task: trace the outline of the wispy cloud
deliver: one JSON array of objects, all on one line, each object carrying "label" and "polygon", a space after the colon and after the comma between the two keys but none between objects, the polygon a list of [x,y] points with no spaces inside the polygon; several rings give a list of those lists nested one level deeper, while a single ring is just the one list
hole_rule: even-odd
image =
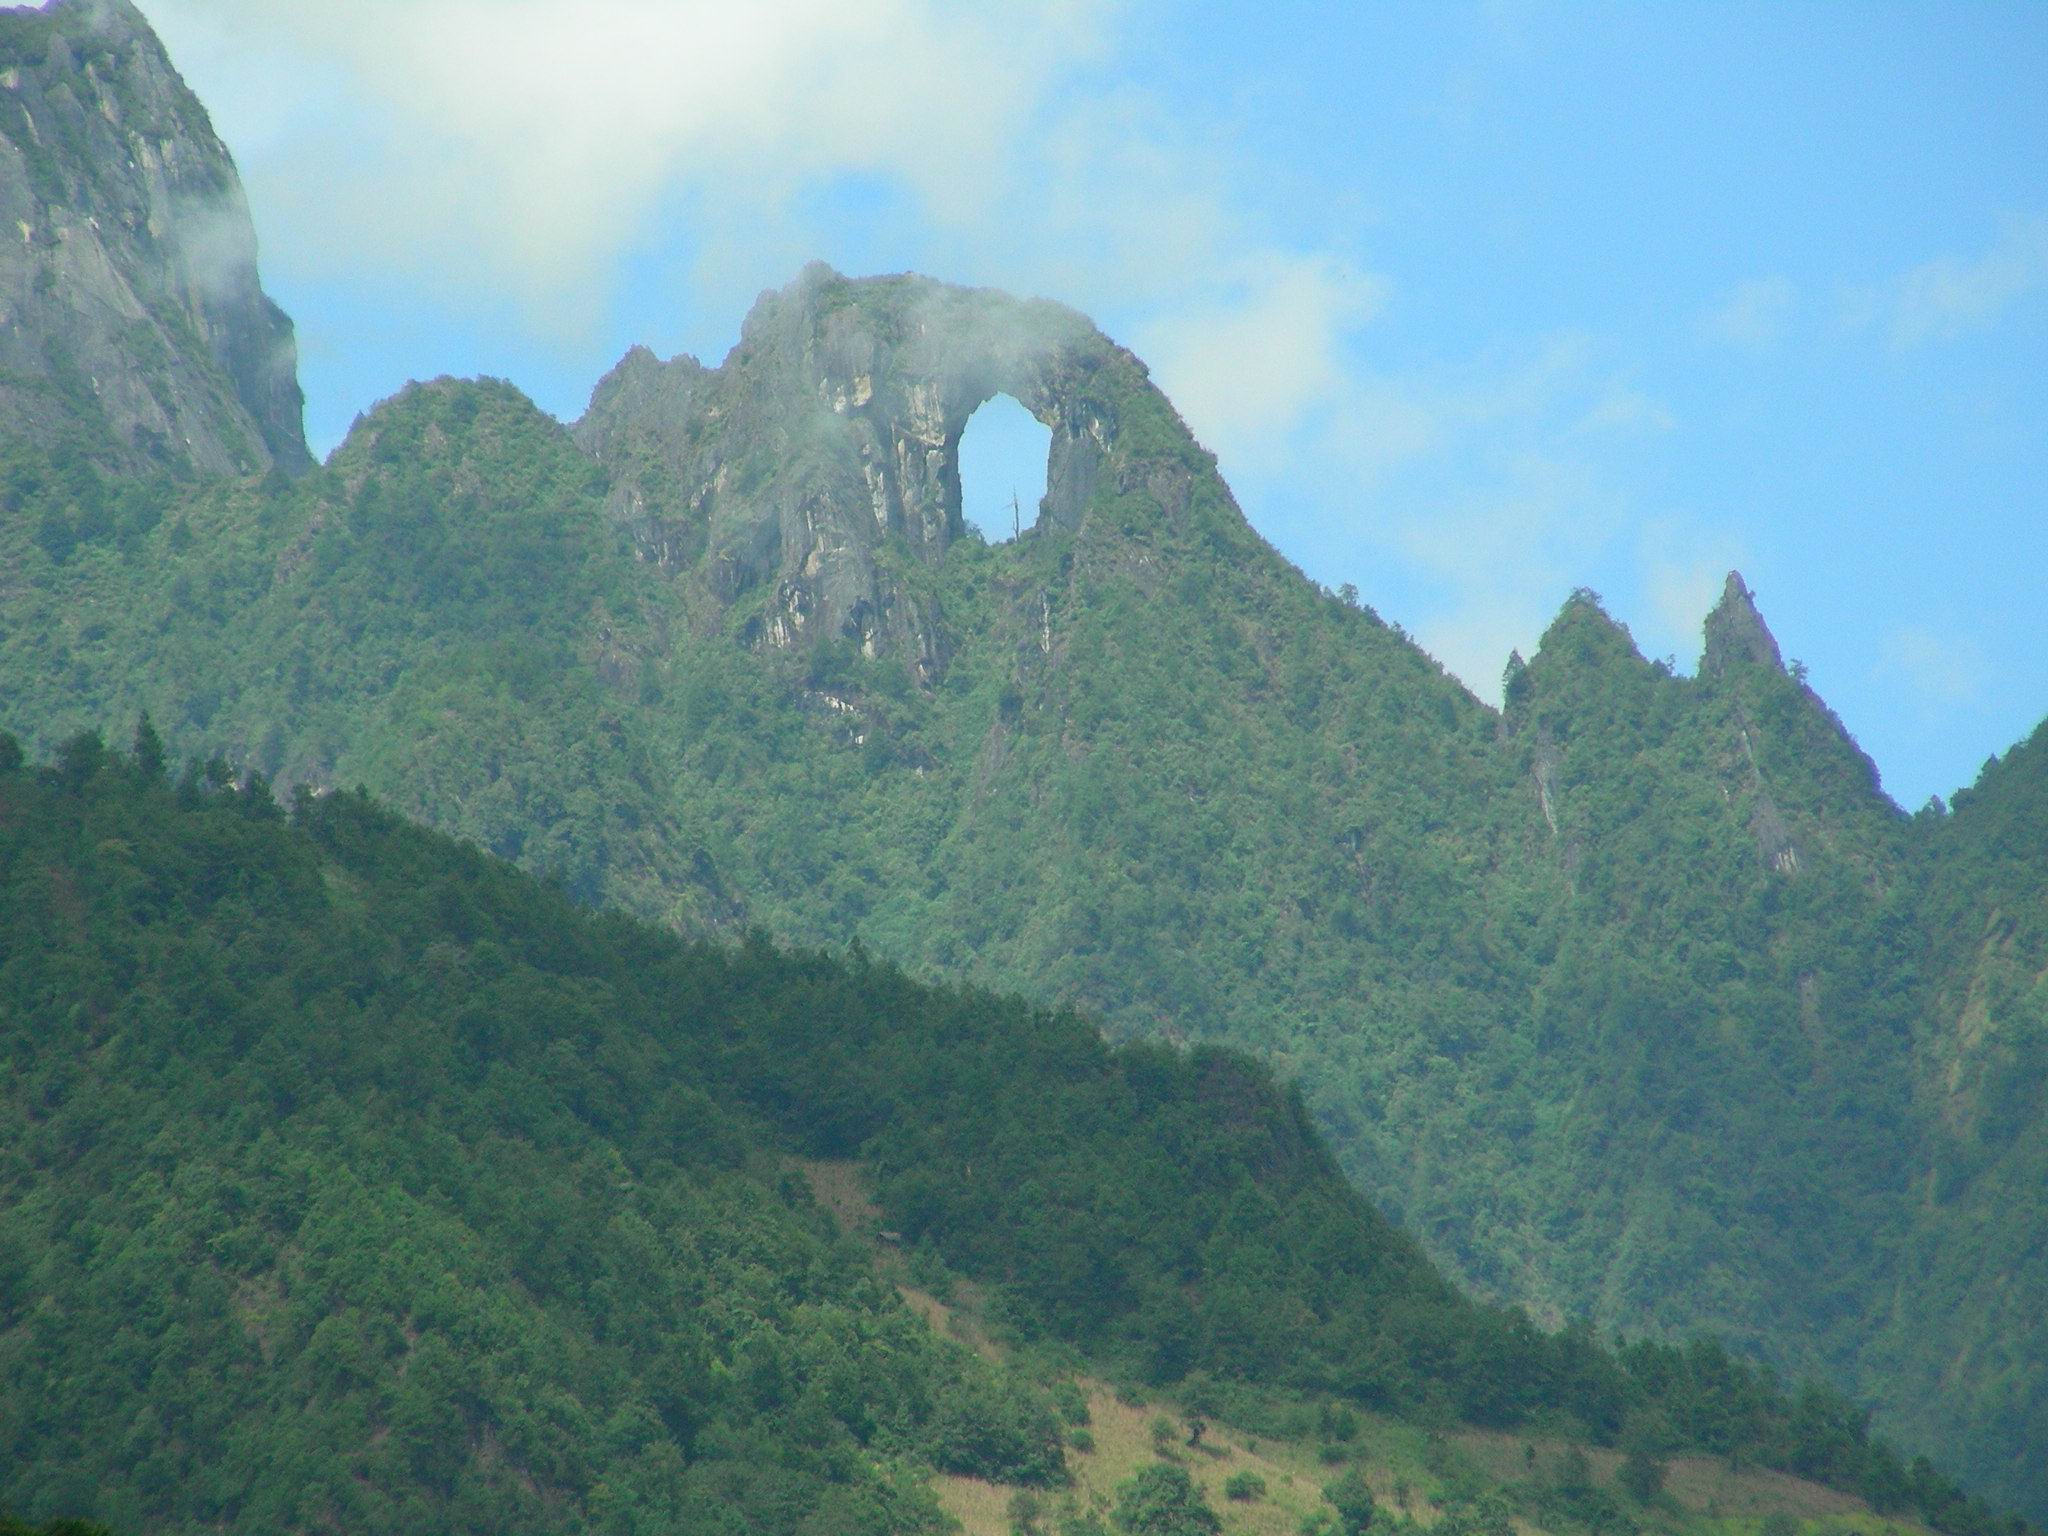
[{"label": "wispy cloud", "polygon": [[1387,295],[1384,281],[1348,262],[1321,253],[1301,256],[1263,250],[1247,258],[1239,271],[1144,326],[1136,341],[1186,417],[1227,457],[1246,459],[1282,445],[1313,414],[1327,409],[1352,383],[1346,340],[1379,313]]},{"label": "wispy cloud", "polygon": [[1978,646],[1966,636],[1944,633],[1923,624],[1900,627],[1885,638],[1878,670],[1882,677],[1905,684],[1923,705],[1951,705],[1972,700],[1982,692],[1985,678],[1985,660]]},{"label": "wispy cloud", "polygon": [[1701,318],[1700,330],[1707,338],[1724,344],[1753,349],[1765,347],[1780,337],[1794,309],[1797,294],[1791,281],[1780,274],[1751,280],[1740,284],[1725,300]]},{"label": "wispy cloud", "polygon": [[[1530,652],[1572,587],[1597,575],[1624,588],[1633,604],[1657,562],[1704,566],[1724,554],[1720,540],[1669,511],[1653,518],[1635,489],[1635,460],[1678,424],[1671,410],[1618,367],[1608,342],[1583,332],[1563,332],[1438,368],[1380,371],[1369,363],[1375,332],[1360,334],[1327,395],[1307,406],[1289,429],[1264,439],[1267,453],[1225,461],[1255,519],[1289,552],[1315,569],[1346,571],[1368,590],[1384,592],[1395,574],[1408,593],[1400,614],[1426,648],[1480,697],[1495,699],[1509,650]],[[1658,606],[1642,627],[1646,645],[1692,652],[1705,603],[1670,626]]]},{"label": "wispy cloud", "polygon": [[2021,299],[2048,285],[2048,215],[2008,218],[1991,247],[1975,257],[1945,255],[1914,267],[1887,282],[1853,291],[1847,299],[1848,316],[1853,327],[1882,329],[1895,346],[1905,348],[1954,339],[1994,325]]},{"label": "wispy cloud", "polygon": [[1617,385],[1595,400],[1578,422],[1577,431],[1584,433],[1628,432],[1668,432],[1677,425],[1677,418],[1666,404],[1634,388]]},{"label": "wispy cloud", "polygon": [[1643,540],[1644,589],[1655,621],[1650,632],[1660,636],[1684,666],[1698,654],[1705,617],[1718,599],[1728,573],[1746,564],[1740,543],[1725,533],[1660,522],[1646,530]]},{"label": "wispy cloud", "polygon": [[620,287],[657,241],[672,245],[653,258],[681,309],[737,315],[757,292],[815,256],[839,260],[853,220],[835,198],[861,187],[881,206],[862,256],[1055,297],[1122,323],[1205,438],[1233,457],[1253,457],[1361,386],[1348,343],[1385,303],[1386,284],[1344,243],[1274,240],[1244,190],[1261,180],[1226,133],[1124,83],[1115,62],[1131,45],[1122,0],[1027,0],[995,10],[924,0],[750,0],[582,0],[352,0],[143,0],[180,59],[190,64],[241,155],[273,261],[304,277],[391,281],[440,296],[454,315],[510,318],[542,338],[587,335],[616,304]]},{"label": "wispy cloud", "polygon": [[[1373,353],[1380,320],[1400,296],[1343,235],[1279,237],[1261,211],[1262,174],[1227,130],[1127,84],[1119,61],[1142,41],[1122,4],[1024,0],[999,12],[929,0],[752,0],[351,0],[141,0],[210,102],[243,161],[273,267],[432,295],[474,328],[506,320],[537,336],[588,336],[650,260],[675,285],[675,308],[728,315],[811,256],[842,259],[849,188],[881,208],[862,256],[1060,298],[1115,322],[1223,465],[1257,524],[1298,560],[1378,586],[1367,567],[1397,565],[1428,593],[1408,614],[1423,640],[1481,693],[1494,694],[1508,647],[1529,647],[1572,584],[1629,549],[1626,458],[1675,425],[1671,412],[1590,334],[1554,333],[1456,363],[1389,368]],[[649,258],[655,240],[689,246]]]},{"label": "wispy cloud", "polygon": [[[251,179],[295,262],[350,271],[381,267],[514,301],[542,315],[606,287],[657,211],[683,200],[713,211],[721,234],[786,227],[799,192],[838,175],[875,175],[902,186],[938,224],[972,224],[1004,197],[1016,175],[1017,124],[1041,117],[1062,85],[1085,70],[1107,34],[1102,9],[1053,0],[1007,7],[1001,17],[924,0],[880,0],[855,8],[818,0],[758,0],[743,6],[687,0],[362,0],[150,0],[149,9],[178,51],[224,82],[223,107],[249,102],[261,129],[246,154]],[[308,82],[313,100],[294,114],[260,83],[279,78]]]},{"label": "wispy cloud", "polygon": [[1587,551],[1609,537],[1612,506],[1596,475],[1585,466],[1541,454],[1524,454],[1497,466],[1491,476],[1473,485],[1458,500],[1429,515],[1403,517],[1398,541],[1410,559],[1437,578],[1440,600],[1416,622],[1417,637],[1425,648],[1480,697],[1498,702],[1503,669],[1511,649],[1528,654],[1577,578]]}]

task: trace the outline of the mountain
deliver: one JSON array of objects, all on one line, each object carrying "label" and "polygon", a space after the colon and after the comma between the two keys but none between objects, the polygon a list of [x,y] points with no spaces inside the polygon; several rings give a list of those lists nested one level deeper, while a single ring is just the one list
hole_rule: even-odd
[{"label": "mountain", "polygon": [[936,565],[964,534],[957,448],[970,415],[998,392],[1018,398],[1052,430],[1048,494],[1040,515],[1051,528],[1077,529],[1100,479],[1141,475],[1155,464],[1123,441],[1121,411],[1132,400],[1159,409],[1140,364],[1071,310],[906,278],[857,290],[817,263],[787,293],[767,295],[749,316],[735,354],[715,371],[686,356],[664,363],[636,348],[599,384],[574,437],[614,473],[610,512],[632,531],[637,550],[716,603],[747,601],[747,636],[782,648],[820,636],[895,653],[929,683],[943,671],[945,637],[890,556]]},{"label": "mountain", "polygon": [[[1087,1020],[964,989],[927,987],[874,960],[699,943],[572,906],[561,893],[349,794],[299,794],[288,822],[259,780],[237,785],[214,764],[174,780],[148,727],[126,758],[81,735],[41,770],[0,738],[0,1445],[0,1499],[37,1517],[83,1513],[128,1530],[899,1532],[943,1530],[935,1487],[1071,1488],[1066,1431],[1102,1371],[1131,1401],[1173,1384],[1185,1425],[1153,1439],[1166,1469],[1211,1415],[1286,1436],[1303,1411],[1356,1479],[1408,1465],[1378,1432],[1358,1447],[1359,1410],[1422,1422],[1441,1448],[1411,1469],[1448,1517],[1491,1532],[1517,1513],[1549,1532],[1707,1531],[1714,1511],[1657,1489],[1672,1456],[1713,1457],[1719,1487],[1794,1510],[1820,1490],[1729,1478],[1743,1462],[1800,1474],[1848,1495],[1823,1506],[1869,1523],[1924,1520],[1950,1536],[2025,1536],[1923,1466],[1902,1465],[1847,1403],[1813,1388],[1791,1397],[1711,1344],[1604,1352],[1583,1329],[1550,1335],[1463,1297],[1343,1179],[1296,1096],[1232,1052],[1107,1045]],[[1620,1449],[1643,1473],[1537,1472],[1560,1435]],[[1464,1419],[1460,1446],[1508,1429],[1534,1437],[1511,1475],[1472,1464],[1444,1439]],[[970,1349],[926,1325],[971,1283],[991,1332]],[[871,1247],[839,1229],[813,1194],[865,1186]]]},{"label": "mountain", "polygon": [[[1140,362],[1066,309],[912,277],[850,280],[817,266],[760,302],[722,365],[629,353],[569,429],[496,381],[415,384],[369,413],[329,463],[295,480],[137,478],[102,450],[10,430],[0,464],[0,716],[41,754],[88,726],[123,730],[146,709],[179,754],[226,756],[286,785],[368,786],[394,808],[556,878],[570,894],[688,932],[865,946],[911,970],[1092,1010],[1112,1036],[1243,1047],[1296,1083],[1345,1171],[1459,1282],[1542,1320],[1675,1338],[1703,1330],[1788,1373],[1818,1373],[1875,1407],[1878,1425],[2005,1500],[2048,1516],[2043,1157],[2048,937],[2039,738],[1997,764],[1950,809],[1902,815],[1829,708],[1784,664],[1749,586],[1731,577],[1691,678],[1646,659],[1590,592],[1571,595],[1533,657],[1511,661],[1502,710],[1482,705],[1380,616],[1317,589],[1262,542]],[[960,519],[957,447],[963,423],[992,393],[1011,393],[1053,430],[1051,490],[1034,528],[991,547]]]},{"label": "mountain", "polygon": [[0,9],[0,229],[0,402],[11,432],[48,445],[72,438],[131,473],[161,466],[209,475],[309,468],[292,326],[259,286],[253,226],[233,159],[130,0],[55,0],[49,7]]}]

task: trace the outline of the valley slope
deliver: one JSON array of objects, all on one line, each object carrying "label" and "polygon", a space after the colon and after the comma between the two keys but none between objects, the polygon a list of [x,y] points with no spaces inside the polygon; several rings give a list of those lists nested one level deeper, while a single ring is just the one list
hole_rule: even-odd
[{"label": "valley slope", "polygon": [[[492,381],[418,384],[368,414],[329,463],[294,481],[143,467],[12,425],[0,453],[0,720],[43,752],[82,726],[123,730],[146,709],[177,753],[222,754],[287,784],[367,785],[394,807],[558,878],[571,893],[697,934],[763,928],[797,943],[862,943],[910,968],[1094,1010],[1115,1036],[1241,1045],[1295,1080],[1349,1175],[1464,1283],[1543,1318],[1673,1336],[1705,1330],[1790,1371],[1816,1370],[1876,1405],[1879,1422],[2001,1497],[2048,1514],[2035,1447],[2048,1442],[2048,1115],[2043,743],[2020,746],[1949,811],[1903,816],[1826,705],[1787,670],[1746,586],[1731,577],[1692,678],[1646,660],[1591,593],[1573,594],[1496,711],[1478,702],[1381,617],[1316,588],[1261,541],[1140,361],[1066,309],[907,277],[852,281],[817,266],[759,304],[721,367],[629,355],[571,430]],[[990,547],[960,517],[957,446],[967,418],[994,393],[1012,394],[1053,431],[1050,491],[1035,528]]]},{"label": "valley slope", "polygon": [[[1443,1535],[1500,1536],[1512,1514],[1558,1536],[1729,1531],[1717,1509],[1660,1494],[1656,1473],[1675,1452],[1716,1461],[1721,1486],[1782,1514],[1814,1492],[1730,1482],[1739,1466],[1777,1467],[1840,1490],[1825,1506],[1875,1536],[1879,1519],[1921,1521],[1951,1536],[2025,1536],[2025,1529],[1870,1440],[1862,1414],[1819,1389],[1789,1395],[1712,1344],[1605,1351],[1582,1329],[1551,1336],[1464,1297],[1343,1180],[1297,1097],[1232,1052],[1107,1045],[1087,1020],[964,989],[927,987],[874,960],[700,943],[574,906],[558,891],[349,794],[298,795],[288,823],[262,783],[232,784],[216,765],[169,778],[160,740],[144,729],[127,757],[82,734],[40,770],[0,737],[0,1507],[155,1531],[679,1531],[738,1536],[938,1532],[937,1474],[1069,1500],[1081,1366],[1115,1379],[1127,1404],[1166,1388],[1190,1427],[1214,1414],[1280,1440],[1322,1433],[1328,1466],[1404,1466],[1397,1432],[1354,1447],[1362,1408],[1442,1438],[1455,1422],[1542,1438],[1554,1462],[1488,1471],[1445,1450],[1421,1458]],[[851,1178],[875,1203],[842,1234],[811,1196]],[[955,1344],[925,1322],[972,1288],[985,1332]],[[1584,1445],[1615,1446],[1650,1476],[1594,1479]],[[1177,1467],[1175,1430],[1149,1460]],[[1101,1533],[1083,1504],[1065,1530]]]}]

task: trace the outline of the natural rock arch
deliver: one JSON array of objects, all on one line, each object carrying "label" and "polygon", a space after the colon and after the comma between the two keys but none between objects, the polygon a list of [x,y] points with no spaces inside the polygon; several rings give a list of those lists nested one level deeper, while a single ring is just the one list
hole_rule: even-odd
[{"label": "natural rock arch", "polygon": [[938,555],[962,530],[958,461],[959,444],[972,415],[998,394],[1013,398],[1052,433],[1043,518],[1059,529],[1078,530],[1114,435],[1114,416],[1078,384],[1099,369],[1099,353],[1115,350],[1084,318],[1057,305],[1021,301],[990,290],[961,289],[920,279],[872,280],[904,284],[909,302],[878,315],[868,303],[831,304],[833,289],[864,288],[813,267],[795,288],[764,302],[771,322],[794,318],[801,325],[806,307],[817,309],[819,381],[831,409],[849,423],[880,529],[907,537],[914,546]]},{"label": "natural rock arch", "polygon": [[[739,344],[715,371],[686,356],[666,363],[637,348],[598,385],[576,439],[613,471],[612,513],[630,529],[644,557],[668,567],[717,605],[759,604],[746,630],[764,644],[787,647],[820,637],[855,639],[867,652],[896,651],[929,680],[944,662],[940,625],[893,573],[891,549],[934,563],[964,531],[957,455],[969,418],[996,394],[1011,396],[1050,431],[1047,488],[1034,527],[1086,540],[1102,494],[1142,490],[1169,520],[1187,509],[1191,486],[1214,467],[1151,383],[1143,364],[1064,306],[910,276],[850,280],[816,263],[785,289],[763,295],[745,321]],[[1145,451],[1133,453],[1121,434],[1131,412],[1146,414]]]},{"label": "natural rock arch", "polygon": [[[1039,520],[1050,479],[1051,431],[1009,395],[1000,391],[971,414],[951,458],[963,527],[976,532],[989,544],[1006,543]],[[950,483],[943,489],[951,497],[956,488]]]}]

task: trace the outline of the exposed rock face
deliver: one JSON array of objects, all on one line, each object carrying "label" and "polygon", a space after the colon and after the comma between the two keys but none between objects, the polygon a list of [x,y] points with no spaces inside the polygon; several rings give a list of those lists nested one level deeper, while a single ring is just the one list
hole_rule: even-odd
[{"label": "exposed rock face", "polygon": [[1705,646],[1700,670],[1716,677],[1726,672],[1731,662],[1747,662],[1780,671],[1784,670],[1779,648],[1755,604],[1753,595],[1738,572],[1729,572],[1722,596],[1706,619],[1704,628]]},{"label": "exposed rock face", "polygon": [[147,24],[127,0],[55,0],[43,9],[0,9],[0,417],[6,432],[49,442],[71,435],[96,454],[131,462],[155,461],[207,475],[307,467],[292,325],[259,286],[254,230],[233,160]]},{"label": "exposed rock face", "polygon": [[[740,345],[716,371],[687,356],[665,363],[636,348],[598,386],[575,436],[615,473],[614,514],[631,527],[643,556],[694,576],[720,603],[733,604],[768,585],[758,638],[783,647],[819,635],[854,640],[870,653],[892,648],[928,677],[943,660],[940,631],[891,569],[901,559],[935,562],[964,531],[958,461],[960,438],[973,412],[998,393],[1011,395],[1052,431],[1047,494],[1039,510],[1038,529],[1083,532],[1099,489],[1143,483],[1169,508],[1175,497],[1159,476],[1199,472],[1178,460],[1195,448],[1137,360],[1065,307],[910,276],[849,280],[816,263],[786,289],[763,296],[744,324]],[[1135,455],[1120,439],[1121,418],[1134,398],[1163,413],[1175,430],[1168,454]]]}]

